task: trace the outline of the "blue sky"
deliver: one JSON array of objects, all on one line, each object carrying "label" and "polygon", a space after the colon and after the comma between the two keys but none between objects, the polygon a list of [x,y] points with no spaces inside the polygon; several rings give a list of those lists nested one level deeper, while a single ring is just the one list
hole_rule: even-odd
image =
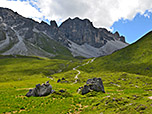
[{"label": "blue sky", "polygon": [[70,17],[71,18],[79,17],[79,18],[83,19],[87,18],[91,21],[92,21],[94,26],[98,28],[100,27],[105,28],[112,31],[113,33],[117,31],[122,35],[126,37],[126,41],[129,43],[133,43],[146,33],[152,30],[152,4],[151,0],[95,0],[97,1],[89,0],[0,0],[0,7],[4,7],[9,8],[17,12],[22,16],[31,18],[39,22],[44,21],[49,23],[50,20],[56,20],[57,23],[60,24],[64,21]]},{"label": "blue sky", "polygon": [[126,37],[126,41],[129,43],[135,42],[137,40],[143,36],[143,35],[152,30],[152,13],[150,13],[146,11],[144,14],[148,14],[147,16],[145,15],[146,16],[139,14],[141,13],[137,13],[135,17],[131,20],[126,20],[122,19],[118,20],[120,21],[114,22],[114,24],[110,27],[113,28],[113,32],[119,31],[120,35],[122,35]]}]

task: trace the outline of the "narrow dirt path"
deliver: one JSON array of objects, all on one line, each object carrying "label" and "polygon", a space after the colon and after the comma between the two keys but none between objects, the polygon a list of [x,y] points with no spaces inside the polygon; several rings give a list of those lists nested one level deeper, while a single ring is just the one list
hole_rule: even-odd
[{"label": "narrow dirt path", "polygon": [[77,82],[79,78],[78,77],[81,73],[81,71],[76,69],[78,68],[78,67],[87,65],[88,64],[93,62],[96,58],[94,58],[90,60],[85,63],[74,68],[73,69],[73,70],[78,72],[74,78],[76,79],[74,83],[74,84],[77,83]]}]

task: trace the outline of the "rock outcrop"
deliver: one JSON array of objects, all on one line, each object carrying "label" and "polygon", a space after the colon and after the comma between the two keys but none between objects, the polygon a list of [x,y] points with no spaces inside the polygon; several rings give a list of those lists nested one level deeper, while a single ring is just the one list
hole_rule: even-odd
[{"label": "rock outcrop", "polygon": [[86,83],[82,88],[81,86],[78,90],[78,94],[79,93],[83,95],[86,94],[91,91],[98,91],[96,92],[102,91],[104,94],[105,92],[102,80],[100,79],[102,78],[94,78],[92,79],[88,79]]},{"label": "rock outcrop", "polygon": [[53,27],[57,28],[58,26],[55,20],[51,20],[50,23],[51,27]]},{"label": "rock outcrop", "polygon": [[49,81],[47,82],[46,83],[41,85],[39,84],[37,84],[35,88],[29,90],[29,92],[25,95],[28,97],[33,96],[37,97],[46,96],[54,92],[54,90],[52,90],[52,87],[49,83]]}]

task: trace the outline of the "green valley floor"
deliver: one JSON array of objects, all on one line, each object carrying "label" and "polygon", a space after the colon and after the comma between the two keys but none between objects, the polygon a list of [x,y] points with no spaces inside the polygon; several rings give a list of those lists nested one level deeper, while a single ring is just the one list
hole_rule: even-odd
[{"label": "green valley floor", "polygon": [[[119,72],[113,71],[113,72],[102,70],[102,69],[97,72],[90,72],[80,69],[84,69],[82,68],[78,68],[81,73],[78,76],[78,80],[75,84],[75,76],[79,73],[75,70],[72,69],[79,65],[82,67],[86,67],[81,65],[85,63],[90,60],[64,60],[56,59],[34,58],[25,58],[19,57],[17,58],[1,57],[0,62],[0,113],[5,114],[21,113],[34,114],[151,114],[152,110],[152,98],[151,100],[152,92],[152,77],[139,74],[123,72]],[[89,78],[93,78],[95,77],[101,77],[105,88],[106,93],[98,92],[93,91],[85,95],[81,95],[77,93],[77,89],[81,86],[83,86]],[[36,84],[44,83],[48,80],[56,92],[45,97],[25,97],[26,93],[28,92],[30,88],[34,88]],[[57,83],[58,78],[64,78],[69,82],[63,83]],[[58,91],[62,89],[66,91],[64,94]],[[90,63],[88,64],[94,64]]]}]

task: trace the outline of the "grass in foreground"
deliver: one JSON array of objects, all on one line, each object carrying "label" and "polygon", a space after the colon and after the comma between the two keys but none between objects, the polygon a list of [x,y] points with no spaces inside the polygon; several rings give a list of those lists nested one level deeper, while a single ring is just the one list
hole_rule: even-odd
[{"label": "grass in foreground", "polygon": [[[147,97],[152,96],[152,90],[151,92],[152,84],[152,77],[147,77],[143,75],[134,74],[123,72],[116,72],[104,71],[88,73],[83,71],[82,70],[79,76],[79,80],[77,84],[73,84],[74,80],[73,78],[78,73],[70,69],[79,63],[74,63],[70,64],[69,61],[61,60],[40,59],[28,58],[4,58],[0,60],[0,67],[4,69],[0,71],[0,79],[2,79],[0,83],[0,113],[30,113],[35,114],[39,113],[46,114],[50,113],[51,114],[74,114],[78,113],[87,114],[101,114],[99,113],[108,114],[127,114],[144,113],[150,114],[152,111],[152,100]],[[85,84],[86,80],[95,77],[101,77],[103,81],[106,93],[98,92],[91,92],[85,95],[81,95],[77,94],[76,90],[81,86]],[[32,97],[28,98],[24,96],[28,92],[29,88],[34,88],[36,84],[43,82],[50,80],[50,83],[55,91],[58,91],[46,97]],[[65,63],[66,68],[60,73],[50,74],[48,75],[49,71],[57,71],[61,68],[60,65]],[[58,78],[62,78],[63,76],[67,81],[68,79],[68,83],[57,83]],[[66,90],[66,93],[57,92],[62,89]],[[32,69],[31,73],[24,71]],[[53,77],[53,81],[52,79],[46,77]],[[48,72],[43,72],[47,70]]]}]

